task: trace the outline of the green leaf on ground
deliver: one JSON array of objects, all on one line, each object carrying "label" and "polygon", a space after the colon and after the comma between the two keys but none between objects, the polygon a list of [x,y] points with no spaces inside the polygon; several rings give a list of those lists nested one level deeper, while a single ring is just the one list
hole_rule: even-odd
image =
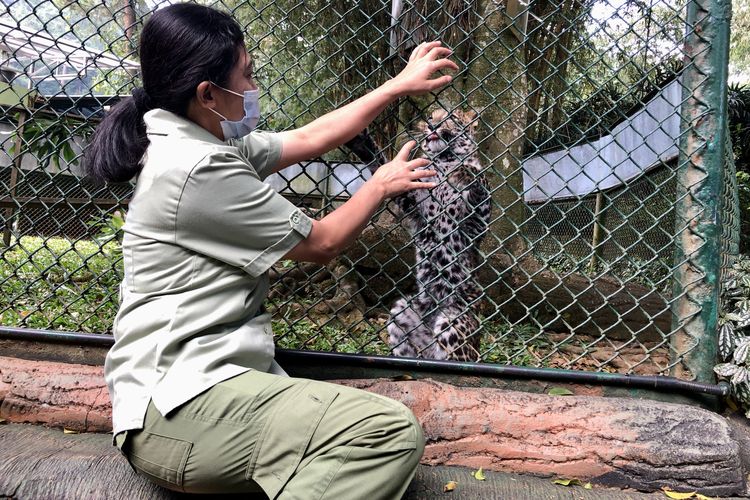
[{"label": "green leaf on ground", "polygon": [[574,393],[568,389],[564,388],[557,387],[553,387],[548,391],[548,395],[559,396],[575,395],[574,394]]}]

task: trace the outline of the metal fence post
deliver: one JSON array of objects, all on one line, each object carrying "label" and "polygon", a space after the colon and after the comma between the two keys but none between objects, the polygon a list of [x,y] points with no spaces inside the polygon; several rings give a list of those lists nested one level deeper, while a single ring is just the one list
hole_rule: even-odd
[{"label": "metal fence post", "polygon": [[672,360],[671,374],[677,377],[701,381],[712,381],[714,377],[712,369],[716,361],[721,257],[722,215],[719,201],[723,195],[722,172],[726,144],[725,137],[729,35],[729,23],[731,16],[731,2],[727,0],[696,0],[689,3],[687,23],[688,32],[685,53],[686,65],[683,76],[682,124],[677,193],[677,240],[673,326],[675,333],[671,336]]}]

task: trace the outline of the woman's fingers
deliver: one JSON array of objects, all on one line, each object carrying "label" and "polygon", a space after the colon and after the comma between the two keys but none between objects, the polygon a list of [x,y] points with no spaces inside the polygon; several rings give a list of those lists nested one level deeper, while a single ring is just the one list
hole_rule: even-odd
[{"label": "woman's fingers", "polygon": [[440,41],[433,41],[429,42],[424,42],[420,44],[415,48],[410,57],[409,61],[423,57],[427,53],[434,48],[440,46],[442,42]]},{"label": "woman's fingers", "polygon": [[440,59],[431,63],[432,68],[432,72],[445,69],[452,69],[457,71],[459,69],[457,64],[453,61],[449,59]]},{"label": "woman's fingers", "polygon": [[410,161],[406,164],[407,168],[414,170],[415,169],[427,166],[431,163],[429,159],[423,158],[418,158],[411,161]]},{"label": "woman's fingers", "polygon": [[416,58],[419,51],[424,44],[425,43],[421,43],[414,49],[410,55],[409,60],[409,62],[413,61]]},{"label": "woman's fingers", "polygon": [[446,57],[452,54],[453,51],[447,47],[437,46],[430,49],[427,53],[425,57],[426,59],[434,61],[440,58]]},{"label": "woman's fingers", "polygon": [[428,170],[416,170],[411,172],[411,178],[412,180],[416,180],[429,177],[433,177],[438,174],[434,171]]},{"label": "woman's fingers", "polygon": [[409,190],[420,189],[428,189],[436,187],[438,185],[434,182],[424,182],[417,181],[410,183],[408,187]]},{"label": "woman's fingers", "polygon": [[441,41],[434,41],[430,42],[427,42],[422,44],[420,48],[420,52],[418,54],[418,58],[422,57],[426,54],[432,49],[441,45]]},{"label": "woman's fingers", "polygon": [[407,161],[412,149],[416,146],[416,140],[411,140],[404,145],[396,156],[396,159],[403,161]]},{"label": "woman's fingers", "polygon": [[452,80],[452,75],[444,75],[444,76],[428,81],[428,83],[430,86],[430,90],[434,90],[440,88],[449,84]]}]

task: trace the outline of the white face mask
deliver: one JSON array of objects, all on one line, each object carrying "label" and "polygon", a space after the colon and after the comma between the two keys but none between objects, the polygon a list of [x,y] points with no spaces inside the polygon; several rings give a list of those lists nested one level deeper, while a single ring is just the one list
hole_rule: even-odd
[{"label": "white face mask", "polygon": [[225,140],[236,138],[240,138],[247,135],[255,129],[259,120],[260,116],[258,97],[259,92],[258,89],[245,91],[244,95],[222,87],[212,82],[215,86],[230,93],[243,98],[244,116],[240,121],[233,121],[229,120],[214,109],[208,108],[223,119],[220,123]]}]

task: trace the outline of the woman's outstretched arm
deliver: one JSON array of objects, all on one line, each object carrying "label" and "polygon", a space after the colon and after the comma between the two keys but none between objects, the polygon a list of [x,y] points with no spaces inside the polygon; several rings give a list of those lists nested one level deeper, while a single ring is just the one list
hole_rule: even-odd
[{"label": "woman's outstretched arm", "polygon": [[440,88],[450,83],[452,78],[449,74],[434,78],[434,74],[441,70],[458,70],[457,64],[446,58],[453,52],[438,41],[421,44],[414,49],[405,68],[396,76],[371,92],[335,110],[328,113],[300,128],[280,133],[283,141],[282,156],[274,172],[295,163],[317,157],[345,143],[370,124],[391,102],[400,97],[410,95],[420,95]]}]

